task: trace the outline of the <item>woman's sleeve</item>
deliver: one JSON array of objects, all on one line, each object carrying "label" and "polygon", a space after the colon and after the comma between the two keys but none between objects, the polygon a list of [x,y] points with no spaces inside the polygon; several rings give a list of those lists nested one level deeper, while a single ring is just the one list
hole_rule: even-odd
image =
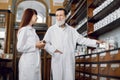
[{"label": "woman's sleeve", "polygon": [[[23,53],[34,52],[36,50],[35,43],[36,42],[32,40],[28,40],[29,38],[29,36],[27,36],[27,33],[30,33],[26,30],[22,30],[18,33],[17,38],[18,36],[17,48],[18,52],[25,52]],[[30,43],[30,41],[31,41],[31,42]]]}]

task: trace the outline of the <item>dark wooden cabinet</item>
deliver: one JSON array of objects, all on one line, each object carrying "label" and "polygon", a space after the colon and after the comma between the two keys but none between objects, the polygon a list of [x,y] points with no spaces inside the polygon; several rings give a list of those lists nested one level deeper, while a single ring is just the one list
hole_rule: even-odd
[{"label": "dark wooden cabinet", "polygon": [[15,61],[14,57],[13,48],[13,28],[14,16],[12,12],[8,10],[0,10],[0,78],[5,79],[14,80],[14,71],[15,65],[14,61]]},{"label": "dark wooden cabinet", "polygon": [[[76,56],[76,61],[77,59],[76,64],[76,80],[85,80],[83,79],[79,79],[82,77],[86,78],[88,80],[103,80],[104,77],[105,79],[106,80],[108,79],[109,80],[111,79],[112,80],[112,78],[116,80],[119,80],[120,78],[119,72],[120,68],[120,59],[118,59],[116,55],[119,55],[120,53],[120,48],[112,50],[109,50],[97,53],[94,53],[87,55],[88,54],[84,55]],[[84,58],[84,61],[80,61],[80,60]],[[86,60],[86,55],[87,56],[90,56],[88,57],[87,58]],[[89,61],[85,61],[88,59],[89,59]],[[111,56],[110,54],[111,52]],[[114,56],[114,60],[113,58]]]},{"label": "dark wooden cabinet", "polygon": [[[115,15],[113,13],[117,10],[120,6],[119,7],[120,1],[118,0],[108,0],[111,1],[109,4],[105,4],[108,5],[103,7],[105,8],[101,7],[99,8],[102,10],[96,11],[95,9],[102,5],[106,0],[78,0],[74,1],[76,0],[73,0],[69,1],[67,4],[66,2],[65,8],[68,12],[69,13],[70,13],[66,21],[68,24],[74,27],[81,25],[80,26],[77,30],[80,34],[81,34],[86,31],[87,34],[84,36],[94,37],[96,38],[103,34],[104,34],[120,26],[119,23],[119,19],[120,19],[119,15]],[[117,18],[113,21],[107,23],[107,25],[102,25],[102,27],[100,29],[96,30],[95,29],[95,23],[102,21],[103,19],[110,15],[111,14],[113,14],[113,17],[114,16],[118,16],[118,18]],[[87,20],[86,22],[84,19],[85,17]],[[97,12],[96,14],[94,13]],[[104,20],[103,22],[105,22]],[[69,8],[70,7],[72,8]]]},{"label": "dark wooden cabinet", "polygon": [[13,44],[12,40],[13,36],[12,38],[13,23],[12,19],[13,15],[9,10],[0,10],[0,42],[2,49],[3,47],[3,52],[1,53],[12,53],[13,49],[12,51]]}]

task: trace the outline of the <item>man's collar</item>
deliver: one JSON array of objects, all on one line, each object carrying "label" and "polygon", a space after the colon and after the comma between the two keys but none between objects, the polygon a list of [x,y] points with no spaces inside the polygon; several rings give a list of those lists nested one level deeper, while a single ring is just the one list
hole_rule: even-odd
[{"label": "man's collar", "polygon": [[65,30],[67,27],[68,26],[66,22],[64,25],[64,27],[61,27],[56,24],[57,27],[63,30]]}]

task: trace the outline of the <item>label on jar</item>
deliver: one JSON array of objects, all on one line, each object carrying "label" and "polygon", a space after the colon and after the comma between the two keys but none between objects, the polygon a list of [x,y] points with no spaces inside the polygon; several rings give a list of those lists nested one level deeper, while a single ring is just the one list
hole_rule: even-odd
[{"label": "label on jar", "polygon": [[106,48],[106,44],[104,43],[98,45],[100,46],[98,47],[102,48]]}]

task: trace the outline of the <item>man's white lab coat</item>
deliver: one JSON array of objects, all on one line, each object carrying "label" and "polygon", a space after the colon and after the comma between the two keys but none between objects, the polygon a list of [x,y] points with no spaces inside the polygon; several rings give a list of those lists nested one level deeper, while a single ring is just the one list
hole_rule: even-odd
[{"label": "man's white lab coat", "polygon": [[[44,38],[45,41],[47,42],[45,48],[48,52],[49,53],[52,55],[52,59],[51,66],[52,70],[53,80],[75,80],[75,51],[76,43],[83,44],[90,46],[96,46],[96,40],[92,40],[87,38],[85,38],[78,33],[75,29],[71,27],[66,24],[65,28],[63,29],[57,26],[57,24],[54,25],[48,29]],[[58,53],[54,53],[54,52],[56,49],[60,50],[63,54]]]},{"label": "man's white lab coat", "polygon": [[39,49],[36,48],[35,45],[38,40],[39,42],[39,39],[36,33],[35,34],[35,29],[34,29],[30,26],[26,26],[28,27],[24,27],[19,30],[17,37],[18,37],[17,48],[18,52],[21,52],[22,54],[21,58],[20,56],[19,65],[19,80],[41,80],[41,72],[40,68],[41,70],[40,66],[41,68],[40,64],[41,66],[40,54]]}]

